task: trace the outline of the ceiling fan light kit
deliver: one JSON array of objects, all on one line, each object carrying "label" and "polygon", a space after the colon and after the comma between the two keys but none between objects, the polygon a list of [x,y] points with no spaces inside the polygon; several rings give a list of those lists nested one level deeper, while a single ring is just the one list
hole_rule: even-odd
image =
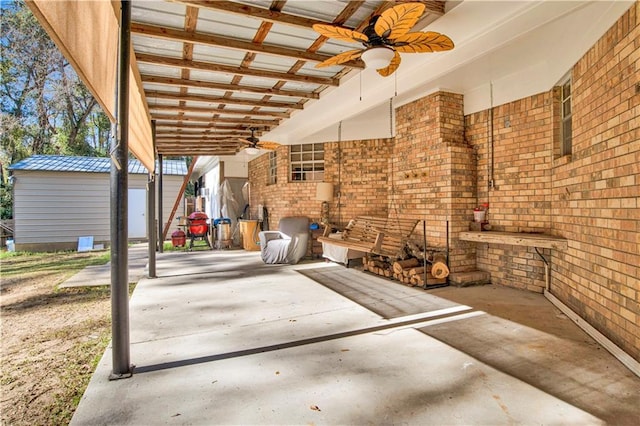
[{"label": "ceiling fan light kit", "polygon": [[251,136],[247,138],[241,138],[237,140],[244,145],[248,145],[244,148],[244,152],[250,155],[254,155],[259,154],[261,149],[272,151],[276,149],[281,145],[276,142],[261,141],[255,136],[255,132],[260,129],[254,127],[248,128],[251,132]]},{"label": "ceiling fan light kit", "polygon": [[353,49],[338,54],[316,65],[316,67],[322,67],[339,65],[360,58],[365,62],[367,68],[375,68],[380,75],[386,77],[394,73],[400,65],[401,60],[400,53],[424,53],[444,51],[454,49],[454,42],[446,35],[434,32],[409,32],[416,24],[426,9],[423,3],[403,3],[392,7],[371,18],[367,27],[361,32],[336,25],[322,24],[314,24],[313,29],[325,37],[342,41],[359,43],[363,45],[365,49]]},{"label": "ceiling fan light kit", "polygon": [[381,46],[377,47],[373,47],[366,50],[362,53],[361,58],[365,63],[366,68],[381,69],[388,67],[395,54],[393,50],[386,47]]}]

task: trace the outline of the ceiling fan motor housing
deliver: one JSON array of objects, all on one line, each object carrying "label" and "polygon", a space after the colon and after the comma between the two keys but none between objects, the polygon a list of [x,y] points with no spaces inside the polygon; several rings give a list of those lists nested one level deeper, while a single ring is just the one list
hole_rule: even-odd
[{"label": "ceiling fan motor housing", "polygon": [[375,25],[379,17],[380,16],[374,16],[370,21],[369,25],[363,29],[363,34],[367,35],[368,41],[362,43],[367,48],[380,46],[389,45],[390,43],[386,38],[376,33],[375,29]]}]

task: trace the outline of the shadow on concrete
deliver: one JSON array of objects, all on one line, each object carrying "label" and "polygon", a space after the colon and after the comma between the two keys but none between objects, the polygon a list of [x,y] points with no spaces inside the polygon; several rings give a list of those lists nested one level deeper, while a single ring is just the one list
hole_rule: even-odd
[{"label": "shadow on concrete", "polygon": [[461,315],[459,311],[470,309],[464,306],[457,312],[450,312],[426,314],[418,318],[381,325],[363,328],[355,330],[331,334],[260,347],[194,358],[163,363],[159,364],[135,367],[135,374],[152,372],[212,362],[227,359],[247,356],[319,343],[387,330],[410,326],[431,321],[436,321],[445,318],[451,318],[451,320],[457,320],[456,316]]}]

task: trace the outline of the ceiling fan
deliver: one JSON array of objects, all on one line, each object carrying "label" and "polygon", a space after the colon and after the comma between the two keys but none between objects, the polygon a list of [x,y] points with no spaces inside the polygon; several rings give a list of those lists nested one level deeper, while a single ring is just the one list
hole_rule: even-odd
[{"label": "ceiling fan", "polygon": [[435,32],[409,32],[424,12],[425,5],[421,3],[402,3],[388,9],[381,14],[373,16],[370,20],[368,26],[361,32],[327,24],[314,24],[312,29],[326,37],[343,41],[360,43],[366,48],[345,51],[326,60],[316,65],[316,67],[322,67],[338,65],[361,57],[367,66],[375,68],[379,74],[386,77],[392,74],[399,67],[401,60],[399,53],[418,53],[444,51],[454,49],[454,43],[448,36]]},{"label": "ceiling fan", "polygon": [[247,153],[253,155],[258,153],[260,149],[269,150],[274,150],[281,145],[278,142],[260,141],[257,137],[256,138],[254,132],[260,129],[254,127],[248,128],[251,132],[251,136],[247,138],[238,138],[239,142],[246,145],[245,150]]}]

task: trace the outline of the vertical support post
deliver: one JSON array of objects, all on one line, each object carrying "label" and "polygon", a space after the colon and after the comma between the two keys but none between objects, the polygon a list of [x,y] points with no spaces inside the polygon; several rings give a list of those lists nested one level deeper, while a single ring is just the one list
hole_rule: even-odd
[{"label": "vertical support post", "polygon": [[[147,215],[148,245],[148,278],[156,278],[156,249],[157,243],[155,221],[155,213],[156,209],[155,202],[155,169],[149,172],[149,179],[147,183]],[[156,125],[155,119],[151,121],[152,139],[155,153]]]},{"label": "vertical support post", "polygon": [[130,362],[128,263],[128,135],[129,96],[130,41],[131,6],[129,0],[121,0],[121,12],[119,46],[117,101],[117,115],[115,127],[115,136],[112,140],[111,153],[112,160],[110,178],[111,215],[110,220],[111,248],[111,299],[112,321],[112,372],[108,378],[112,380],[131,377],[132,369]]},{"label": "vertical support post", "polygon": [[158,153],[158,171],[159,175],[158,182],[158,192],[157,196],[158,200],[158,251],[163,254],[163,246],[164,242],[163,235],[163,155]]},{"label": "vertical support post", "polygon": [[424,279],[423,289],[426,289],[428,287],[427,278],[427,249],[426,228],[426,219],[424,219],[423,222],[423,281]]}]

